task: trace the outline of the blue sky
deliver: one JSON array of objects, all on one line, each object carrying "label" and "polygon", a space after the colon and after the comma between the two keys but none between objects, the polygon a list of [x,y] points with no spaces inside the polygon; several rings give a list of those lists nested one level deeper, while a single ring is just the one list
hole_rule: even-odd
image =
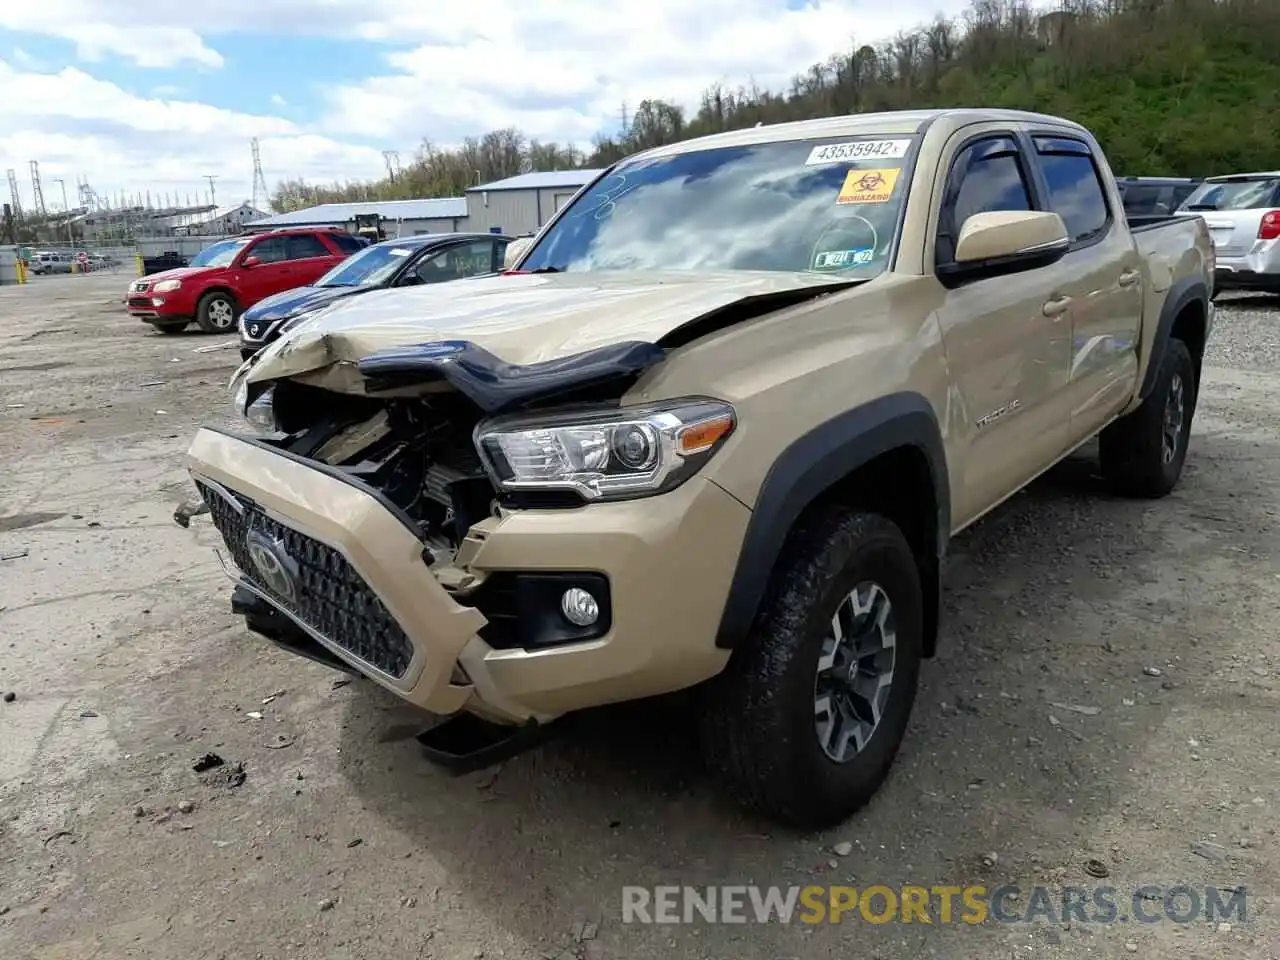
[{"label": "blue sky", "polygon": [[723,0],[529,0],[521,6],[502,0],[418,0],[235,0],[179,5],[154,0],[41,0],[7,4],[0,33],[0,169],[16,169],[23,205],[30,205],[29,160],[39,160],[48,204],[60,205],[61,194],[52,177],[65,178],[74,204],[74,185],[83,175],[101,195],[208,192],[203,174],[215,174],[218,202],[248,199],[251,191],[250,137],[258,136],[268,185],[288,176],[319,182],[375,177],[383,172],[382,150],[395,148],[407,159],[426,137],[441,147],[512,124],[531,137],[588,144],[595,133],[615,130],[621,104],[656,95],[692,105],[710,83],[782,85],[796,72],[850,45],[885,39],[899,30],[963,10],[964,0]]}]

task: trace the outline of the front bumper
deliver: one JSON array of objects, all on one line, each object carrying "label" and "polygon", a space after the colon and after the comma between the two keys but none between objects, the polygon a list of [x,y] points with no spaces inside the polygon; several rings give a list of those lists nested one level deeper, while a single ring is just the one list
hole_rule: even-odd
[{"label": "front bumper", "polygon": [[[188,454],[191,472],[214,510],[214,518],[253,591],[292,618],[328,650],[400,697],[438,714],[464,709],[501,722],[547,721],[574,710],[674,691],[707,679],[722,670],[729,654],[713,642],[750,513],[745,507],[714,484],[696,477],[664,496],[573,509],[512,511],[476,525],[460,552],[447,588],[423,559],[423,544],[409,524],[371,488],[324,466],[289,456],[260,442],[207,429],[199,431]],[[568,571],[603,573],[610,585],[610,627],[598,639],[534,649],[491,646],[481,635],[488,622],[479,609],[467,605],[468,578],[484,581],[495,573]],[[242,542],[245,526],[232,503],[266,521],[249,519],[290,553],[302,554],[295,596],[302,601],[291,606],[265,586]],[[466,577],[457,577],[464,556]]]},{"label": "front bumper", "polygon": [[138,294],[130,292],[126,300],[126,308],[130,315],[146,322],[163,322],[186,320],[190,320],[195,312],[190,303],[178,302],[159,294]]}]

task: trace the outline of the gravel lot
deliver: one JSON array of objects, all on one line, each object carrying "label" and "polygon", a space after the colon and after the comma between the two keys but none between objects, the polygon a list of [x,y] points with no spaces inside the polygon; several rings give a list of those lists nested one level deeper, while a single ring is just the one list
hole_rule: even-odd
[{"label": "gravel lot", "polygon": [[[890,783],[863,814],[824,836],[795,836],[748,817],[722,799],[702,772],[678,712],[643,705],[614,711],[497,770],[453,778],[426,765],[413,743],[414,718],[364,682],[334,688],[335,673],[284,654],[246,633],[232,616],[207,517],[181,530],[170,515],[192,493],[181,458],[198,423],[231,421],[224,385],[237,360],[228,338],[159,335],[122,312],[125,275],[51,278],[0,290],[0,551],[0,580],[0,689],[17,695],[0,706],[0,957],[95,958],[689,957],[746,960],[810,957],[1278,957],[1280,756],[1277,751],[1280,579],[1280,299],[1239,298],[1222,301],[1187,470],[1178,492],[1157,504],[1114,500],[1102,493],[1089,456],[1074,457],[956,543],[947,576],[947,619],[940,657],[927,665],[912,727]],[[957,924],[622,925],[623,884],[959,884],[1115,887],[1122,907],[1141,885],[1248,888],[1246,922]],[[191,762],[211,750],[228,761],[208,783]],[[1085,871],[1090,859],[1105,865],[1103,881]],[[242,762],[243,784],[226,772]]]}]

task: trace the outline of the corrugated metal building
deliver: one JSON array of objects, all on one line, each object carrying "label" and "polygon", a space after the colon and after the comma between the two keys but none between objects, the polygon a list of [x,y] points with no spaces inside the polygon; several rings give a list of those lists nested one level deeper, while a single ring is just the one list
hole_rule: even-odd
[{"label": "corrugated metal building", "polygon": [[326,204],[276,215],[247,224],[247,228],[256,231],[285,227],[322,226],[342,227],[354,233],[356,215],[378,214],[382,219],[382,228],[388,238],[423,234],[464,231],[470,229],[467,224],[468,203],[465,198],[431,199],[359,202]]},{"label": "corrugated metal building", "polygon": [[500,232],[514,236],[534,233],[562,206],[568,202],[582,186],[592,181],[602,171],[595,169],[540,172],[524,174],[471,188],[466,191],[469,217],[466,229],[478,232]]}]

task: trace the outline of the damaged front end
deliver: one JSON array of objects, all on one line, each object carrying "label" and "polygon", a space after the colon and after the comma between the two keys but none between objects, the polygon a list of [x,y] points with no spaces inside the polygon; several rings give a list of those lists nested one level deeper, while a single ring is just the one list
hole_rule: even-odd
[{"label": "damaged front end", "polygon": [[467,343],[373,355],[360,363],[365,392],[344,394],[293,378],[238,386],[238,404],[264,432],[260,437],[241,437],[208,428],[198,434],[190,455],[193,478],[241,574],[235,603],[253,628],[293,651],[334,666],[348,664],[433,712],[450,713],[462,708],[512,724],[539,718],[538,706],[509,702],[487,676],[483,661],[496,651],[538,651],[601,639],[613,623],[608,576],[570,563],[561,569],[494,570],[476,562],[487,540],[511,511],[641,497],[668,491],[690,477],[734,429],[729,405],[698,397],[631,409],[617,403],[638,374],[664,355],[651,344],[622,344],[577,360],[566,358],[535,369],[514,370]]}]

